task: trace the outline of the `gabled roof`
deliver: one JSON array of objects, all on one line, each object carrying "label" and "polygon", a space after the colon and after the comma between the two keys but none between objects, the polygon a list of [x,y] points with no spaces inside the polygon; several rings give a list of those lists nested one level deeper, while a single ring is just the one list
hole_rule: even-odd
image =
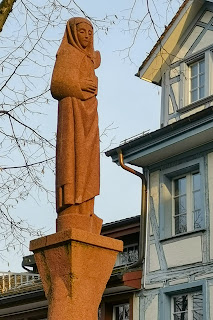
[{"label": "gabled roof", "polygon": [[154,46],[147,57],[142,63],[136,75],[137,76],[144,80],[158,84],[160,84],[161,77],[164,71],[168,66],[170,57],[173,53],[178,43],[178,42],[189,27],[192,21],[197,14],[201,8],[205,1],[206,0],[185,0],[179,9]]}]

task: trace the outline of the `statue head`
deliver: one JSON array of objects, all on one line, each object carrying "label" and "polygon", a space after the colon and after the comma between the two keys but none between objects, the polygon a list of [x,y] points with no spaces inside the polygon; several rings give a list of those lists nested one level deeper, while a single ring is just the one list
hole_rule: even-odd
[{"label": "statue head", "polygon": [[69,48],[70,45],[91,59],[94,64],[95,69],[99,67],[100,63],[101,60],[99,51],[94,51],[93,42],[93,27],[90,21],[87,19],[79,17],[75,17],[70,19],[69,19],[67,23],[65,33],[60,46],[58,50],[57,55],[61,52]]},{"label": "statue head", "polygon": [[90,21],[84,18],[79,17],[75,17],[68,20],[65,33],[67,41],[67,42],[77,49],[92,57],[94,52],[93,43],[93,27]]},{"label": "statue head", "polygon": [[77,30],[77,35],[80,45],[84,48],[82,49],[86,49],[91,42],[92,41],[93,33],[93,29],[91,25],[87,23],[83,22],[81,22],[76,26]]}]

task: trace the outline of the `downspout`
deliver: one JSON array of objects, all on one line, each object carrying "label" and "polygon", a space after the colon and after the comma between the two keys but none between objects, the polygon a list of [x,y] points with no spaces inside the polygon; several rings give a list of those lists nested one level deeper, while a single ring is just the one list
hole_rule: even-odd
[{"label": "downspout", "polygon": [[122,168],[127,171],[141,178],[142,182],[142,196],[141,211],[140,228],[139,249],[139,256],[138,261],[130,265],[128,265],[128,268],[136,267],[142,265],[143,262],[145,257],[146,239],[146,234],[147,214],[147,182],[145,176],[141,173],[125,165],[123,159],[123,154],[121,149],[120,148],[118,152],[119,158],[119,163]]}]

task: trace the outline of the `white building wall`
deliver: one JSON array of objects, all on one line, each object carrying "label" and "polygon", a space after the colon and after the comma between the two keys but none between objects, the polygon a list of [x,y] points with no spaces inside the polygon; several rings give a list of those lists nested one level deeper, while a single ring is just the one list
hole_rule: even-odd
[{"label": "white building wall", "polygon": [[145,320],[158,320],[158,295],[156,295],[148,307],[145,313]]},{"label": "white building wall", "polygon": [[208,187],[209,191],[208,195],[209,199],[209,208],[210,226],[210,259],[213,259],[213,153],[209,153],[208,156]]},{"label": "white building wall", "polygon": [[[205,56],[205,62],[208,66],[207,71],[212,68],[213,62],[207,59],[205,51],[211,50],[213,35],[212,25],[213,17],[213,12],[208,10],[198,20],[196,24],[189,34],[184,35],[185,38],[180,39],[176,46],[180,49],[175,54],[173,53],[171,57],[171,61],[170,70],[166,70],[165,74],[162,78],[162,88],[163,102],[161,106],[163,118],[161,120],[164,126],[165,126],[186,117],[203,109],[209,106],[209,101],[213,103],[211,98],[203,103],[199,103],[199,100],[191,106],[190,95],[190,64],[194,63]],[[213,80],[206,72],[205,77],[206,89],[205,98],[212,95],[212,87]],[[210,85],[207,83],[210,82]]]},{"label": "white building wall", "polygon": [[151,244],[153,245],[150,245],[150,272],[156,271],[160,269],[160,266],[157,253],[155,244]]},{"label": "white building wall", "polygon": [[159,171],[156,171],[150,174],[150,195],[152,198],[155,211],[157,221],[159,224]]},{"label": "white building wall", "polygon": [[[147,268],[144,275],[145,283],[145,298],[140,298],[146,300],[150,300],[143,310],[142,320],[164,320],[160,314],[163,292],[170,290],[169,298],[173,294],[171,289],[175,287],[182,292],[191,285],[196,287],[197,282],[201,283],[202,288],[206,288],[207,283],[207,295],[205,320],[213,320],[213,282],[211,260],[213,260],[213,152],[208,154],[200,148],[198,152],[200,151],[203,162],[203,171],[205,171],[205,202],[207,218],[207,223],[204,227],[204,229],[199,231],[195,230],[191,233],[177,236],[161,236],[164,225],[161,219],[162,209],[160,206],[162,199],[162,193],[164,201],[171,199],[171,194],[166,185],[159,185],[162,180],[162,172],[167,165],[173,166],[172,162],[163,164],[161,169],[150,174],[149,187],[150,202],[149,207],[149,223],[148,246],[146,261]],[[210,48],[213,44],[213,30],[207,30],[207,28],[212,29],[212,26],[206,27],[209,22],[213,25],[213,12],[207,11],[200,19],[195,27],[182,44],[178,53],[177,53],[171,66],[171,70],[167,70],[162,79],[162,94],[161,119],[164,125],[180,120],[213,105],[213,100],[211,96],[213,88],[213,78],[211,72],[205,72],[209,78],[206,91],[206,96],[203,101],[199,101],[190,105],[189,80],[190,64],[205,56],[206,69],[207,68],[213,68],[213,54]],[[179,165],[180,156],[175,162],[174,167]],[[163,212],[170,212],[169,208]],[[184,158],[180,160],[184,163]],[[193,156],[197,157],[196,152]],[[193,61],[193,54],[195,58]]]},{"label": "white building wall", "polygon": [[135,295],[133,297],[133,307],[134,305],[133,312],[133,320],[139,320],[139,297]]},{"label": "white building wall", "polygon": [[179,266],[186,265],[198,262],[202,262],[202,251],[201,236],[196,237],[180,240],[163,245],[165,255],[168,267],[175,267]]},{"label": "white building wall", "polygon": [[209,292],[210,294],[209,298],[210,304],[210,320],[213,320],[213,302],[212,304],[213,300],[213,286],[212,284],[209,288]]}]

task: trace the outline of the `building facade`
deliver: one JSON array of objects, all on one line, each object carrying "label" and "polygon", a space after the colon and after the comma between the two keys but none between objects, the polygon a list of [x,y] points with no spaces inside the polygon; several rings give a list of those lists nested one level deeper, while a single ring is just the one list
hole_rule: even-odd
[{"label": "building facade", "polygon": [[146,252],[143,271],[142,287],[140,293],[140,320],[213,320],[213,167],[213,15],[213,1],[185,0],[182,5],[138,71],[138,76],[162,87],[161,120],[161,128],[151,133],[143,135],[107,152],[115,162],[119,163],[118,153],[122,152],[125,162],[142,168],[147,181],[148,216]]}]

